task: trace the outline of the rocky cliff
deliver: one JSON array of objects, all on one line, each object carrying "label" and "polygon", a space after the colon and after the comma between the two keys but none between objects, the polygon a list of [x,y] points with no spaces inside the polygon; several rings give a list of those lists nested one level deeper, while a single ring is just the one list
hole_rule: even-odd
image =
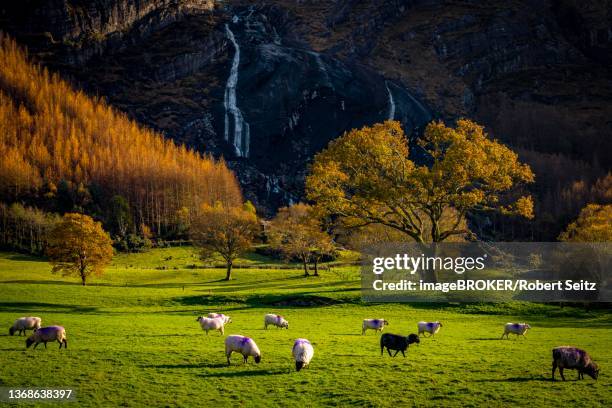
[{"label": "rocky cliff", "polygon": [[581,171],[557,177],[558,186],[537,185],[538,192],[555,194],[578,179],[592,182],[611,168],[612,130],[612,74],[610,69],[612,41],[612,6],[609,1],[537,0],[530,1],[354,0],[271,0],[267,1],[123,0],[30,0],[14,5],[1,5],[1,26],[27,44],[39,59],[93,93],[104,95],[112,104],[176,140],[225,157],[238,172],[248,197],[268,210],[301,198],[305,168],[312,155],[345,130],[390,118],[399,119],[413,138],[432,117],[450,121],[465,115],[483,123],[494,136],[514,146],[544,174],[554,171],[562,159]]},{"label": "rocky cliff", "polygon": [[46,0],[24,0],[17,2],[8,2],[1,6],[0,21],[4,30],[8,31],[31,47],[34,52],[40,52],[42,57],[51,51],[50,61],[56,62],[60,61],[73,64],[83,64],[93,56],[103,53],[110,44],[120,49],[127,42],[133,42],[188,15],[210,11],[214,6],[214,0]]}]

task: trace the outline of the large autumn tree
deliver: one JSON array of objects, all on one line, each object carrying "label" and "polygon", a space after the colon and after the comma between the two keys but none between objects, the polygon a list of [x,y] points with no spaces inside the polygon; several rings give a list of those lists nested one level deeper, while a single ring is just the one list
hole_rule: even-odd
[{"label": "large autumn tree", "polygon": [[316,155],[306,182],[307,197],[329,216],[341,218],[347,227],[359,227],[374,224],[384,225],[406,234],[417,242],[440,242],[469,232],[465,226],[465,218],[469,211],[490,210],[533,218],[533,202],[529,195],[510,200],[507,193],[520,184],[534,182],[534,175],[528,166],[519,162],[517,155],[507,147],[488,137],[481,126],[469,120],[459,120],[454,128],[435,121],[429,124],[419,142],[420,153],[428,163],[421,166],[411,159],[408,144],[399,122],[391,121],[351,131],[331,142],[327,148]]},{"label": "large autumn tree", "polygon": [[323,230],[319,218],[315,215],[311,206],[302,203],[298,203],[289,207],[284,207],[279,210],[275,218],[271,221],[268,233],[272,247],[277,249],[288,259],[297,258],[302,262],[304,270],[304,276],[309,276],[308,267],[309,262],[314,263],[314,276],[318,276],[318,263],[322,257],[333,252],[334,248],[331,237]]},{"label": "large autumn tree", "polygon": [[251,203],[247,202],[243,207],[229,207],[219,203],[213,206],[204,205],[198,215],[191,221],[190,234],[193,244],[200,248],[204,257],[215,255],[221,256],[226,264],[226,275],[225,280],[230,280],[234,261],[252,246],[253,239],[258,231],[259,227],[255,210]]},{"label": "large autumn tree", "polygon": [[60,273],[64,276],[78,276],[81,280],[83,286],[85,286],[87,278],[93,274],[100,275],[107,264],[111,261],[113,253],[112,242],[108,234],[103,229],[101,223],[95,221],[89,216],[76,213],[66,213],[63,218],[50,232],[49,240],[46,252],[52,267],[52,273]]},{"label": "large autumn tree", "polygon": [[582,209],[577,219],[568,225],[567,229],[559,235],[559,240],[573,242],[612,242],[612,204],[603,205],[593,204],[589,204]]}]

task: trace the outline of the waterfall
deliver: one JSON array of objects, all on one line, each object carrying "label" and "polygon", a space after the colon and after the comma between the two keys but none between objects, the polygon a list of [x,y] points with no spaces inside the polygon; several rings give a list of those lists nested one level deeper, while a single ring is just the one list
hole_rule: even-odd
[{"label": "waterfall", "polygon": [[391,91],[389,87],[388,81],[385,80],[385,86],[387,90],[388,94],[389,102],[389,109],[388,120],[393,120],[395,116],[395,112],[396,108],[395,103],[392,92]]},{"label": "waterfall", "polygon": [[331,81],[328,70],[327,70],[323,61],[321,57],[320,53],[312,51],[308,51],[309,54],[314,57],[315,61],[318,71],[322,73],[323,75],[324,81],[324,85],[329,87],[332,89],[334,89],[333,83]]},{"label": "waterfall", "polygon": [[422,103],[417,100],[410,92],[406,92],[408,96],[411,100],[424,115],[430,117],[430,112],[424,107]]},{"label": "waterfall", "polygon": [[[235,49],[235,53],[233,58],[229,77],[226,85],[224,97],[225,119],[224,137],[226,141],[231,142],[235,149],[237,157],[248,157],[250,140],[250,130],[249,125],[244,119],[241,111],[237,106],[236,88],[238,81],[238,71],[240,60],[240,49],[233,33],[227,24],[225,26],[227,38],[232,42]],[[234,132],[229,132],[231,127]]]}]

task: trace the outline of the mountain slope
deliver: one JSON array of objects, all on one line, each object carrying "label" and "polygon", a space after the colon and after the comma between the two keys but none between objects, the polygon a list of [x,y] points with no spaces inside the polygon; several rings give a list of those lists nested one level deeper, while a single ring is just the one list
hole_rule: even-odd
[{"label": "mountain slope", "polygon": [[[148,14],[125,12],[126,28],[119,37],[106,28],[112,18],[93,20],[83,32],[93,32],[74,45],[72,34],[45,40],[45,25],[35,26],[33,16],[62,15],[67,21],[80,20],[64,6],[54,9],[55,1],[38,1],[39,13],[5,9],[5,28],[29,45],[41,60],[93,93],[105,95],[109,102],[134,118],[161,131],[173,139],[225,157],[238,174],[247,196],[269,210],[301,198],[305,168],[312,155],[345,130],[389,118],[391,111],[413,135],[433,116],[449,121],[465,115],[485,125],[492,135],[519,150],[524,159],[541,170],[534,192],[543,205],[537,206],[538,220],[549,220],[538,230],[555,229],[577,213],[586,198],[553,206],[543,202],[556,202],[578,182],[590,186],[612,168],[609,152],[612,148],[612,77],[609,58],[612,42],[612,6],[606,1],[579,2],[566,0],[472,2],[431,0],[335,1],[330,0],[206,1],[176,1],[145,1],[140,3],[152,8]],[[132,0],[106,0],[93,3],[100,10],[131,10]],[[235,107],[228,109],[228,82],[239,49],[235,90]],[[249,157],[235,148],[236,123],[242,124],[239,142],[244,148],[247,123],[249,131]],[[66,0],[63,5],[81,3],[76,0]],[[159,16],[156,24],[150,24],[151,16]],[[242,121],[235,121],[238,110]]]},{"label": "mountain slope", "polygon": [[137,124],[100,101],[73,90],[67,83],[28,61],[24,52],[9,38],[0,36],[0,187],[0,197],[7,201],[26,201],[51,210],[66,211],[82,210],[100,216],[105,215],[112,197],[119,195],[125,199],[131,211],[134,226],[146,225],[159,234],[168,233],[177,223],[178,212],[184,208],[194,210],[202,203],[225,202],[229,204],[239,204],[241,200],[240,190],[232,172],[221,162],[205,157]]}]

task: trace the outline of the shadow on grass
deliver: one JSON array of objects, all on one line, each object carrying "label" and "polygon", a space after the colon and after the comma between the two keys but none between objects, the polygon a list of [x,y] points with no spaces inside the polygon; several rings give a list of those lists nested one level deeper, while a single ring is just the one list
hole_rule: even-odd
[{"label": "shadow on grass", "polygon": [[198,377],[207,378],[223,378],[244,377],[261,376],[280,375],[289,373],[289,368],[281,370],[274,370],[260,369],[239,371],[225,372],[218,372],[202,374],[198,374]]},{"label": "shadow on grass", "polygon": [[531,333],[534,333],[537,327],[548,328],[578,328],[601,329],[610,329],[612,326],[612,313],[598,317],[584,317],[580,315],[576,315],[575,317],[559,317],[552,315],[550,318],[540,319],[541,318],[531,319],[531,324],[533,327]]},{"label": "shadow on grass", "polygon": [[169,369],[200,369],[213,368],[217,369],[227,367],[227,364],[219,363],[185,363],[183,364],[171,364],[149,365],[145,365],[141,367],[146,368]]},{"label": "shadow on grass", "polygon": [[[190,288],[207,287],[201,290],[204,291],[220,291],[232,293],[233,292],[239,292],[243,290],[256,288],[260,289],[265,288],[284,287],[282,282],[290,280],[300,279],[303,277],[297,276],[289,276],[291,277],[269,279],[265,280],[249,280],[245,282],[242,282],[236,279],[227,282],[224,278],[193,282],[172,282],[162,283],[140,284],[129,284],[128,287],[143,288],[181,288],[183,287]],[[116,285],[120,286],[124,285]]]},{"label": "shadow on grass", "polygon": [[482,379],[472,380],[471,382],[495,383],[496,382],[500,383],[515,382],[552,382],[552,379],[544,377],[536,377],[530,376],[532,377],[514,377],[495,379]]},{"label": "shadow on grass", "polygon": [[[260,282],[250,282],[229,284],[221,288],[215,288],[215,290],[221,291],[229,293],[236,292],[247,291],[251,289],[264,289],[277,288],[285,290],[302,289],[312,289],[345,286],[350,284],[353,282],[339,281],[325,281],[313,282],[312,280],[318,278],[314,277],[306,278],[302,276],[293,276],[281,279],[277,279]],[[290,286],[286,281],[301,281]],[[347,287],[347,290],[352,289],[361,290],[358,288]]]},{"label": "shadow on grass", "polygon": [[[52,285],[76,285],[81,286],[81,283],[77,282],[64,281],[54,280],[11,280],[7,281],[3,281],[0,283],[7,284],[31,284]],[[92,286],[94,285],[89,285]]]},{"label": "shadow on grass", "polygon": [[95,307],[85,307],[77,305],[68,305],[48,303],[32,302],[0,302],[0,311],[5,312],[10,312],[19,313],[26,312],[47,313],[80,313],[78,314],[96,313],[99,309]]},{"label": "shadow on grass", "polygon": [[499,341],[503,340],[498,337],[494,338],[469,338],[465,340],[480,341]]},{"label": "shadow on grass", "polygon": [[8,259],[14,261],[19,261],[40,262],[47,262],[46,258],[36,257],[31,255],[15,253],[16,254],[10,254],[6,256],[3,256],[4,259]]},{"label": "shadow on grass", "polygon": [[[243,304],[250,307],[273,306],[278,308],[309,307],[313,307],[330,306],[340,304],[348,304],[361,302],[358,297],[348,298],[334,298],[320,295],[321,292],[302,292],[304,293],[282,294],[260,294],[241,296],[213,295],[202,295],[179,297],[173,299],[173,301],[182,305],[192,306],[201,305],[215,305],[233,303]],[[325,293],[341,293],[350,292],[350,290],[344,290],[328,291]]]},{"label": "shadow on grass", "polygon": [[[132,337],[137,338],[158,337],[183,337],[181,338],[188,337],[198,337],[202,336],[199,333],[197,334],[181,333],[183,334],[175,333],[171,334],[130,334],[125,337],[129,338]],[[219,335],[215,337],[224,337]]]},{"label": "shadow on grass", "polygon": [[[20,284],[43,285],[77,286],[81,288],[82,284],[77,281],[49,280],[9,280],[7,281],[0,281],[0,284]],[[116,283],[98,282],[92,281],[94,282],[87,283],[86,287],[105,287],[128,288],[149,287],[147,286],[163,288],[180,288],[185,285],[179,284],[163,284],[141,285],[134,285],[123,283]]]}]

